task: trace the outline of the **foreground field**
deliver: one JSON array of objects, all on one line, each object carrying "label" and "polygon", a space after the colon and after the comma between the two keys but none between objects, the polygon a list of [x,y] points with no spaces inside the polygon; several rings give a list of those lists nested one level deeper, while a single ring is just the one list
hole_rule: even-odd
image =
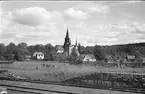
[{"label": "foreground field", "polygon": [[33,94],[31,93],[21,92],[8,90],[8,92],[7,90],[8,94]]},{"label": "foreground field", "polygon": [[[124,92],[118,91],[106,90],[98,89],[86,88],[78,87],[66,86],[51,84],[31,83],[26,82],[12,81],[8,81],[2,80],[4,81],[0,81],[0,84],[10,85],[11,86],[21,87],[19,90],[23,90],[24,91],[24,89],[22,89],[22,86],[23,87],[27,88],[27,90],[30,92],[31,90],[31,92],[34,90],[37,90],[33,92],[36,92],[39,94],[140,94],[142,93],[138,93]],[[44,90],[42,91],[37,91],[38,89],[40,90]],[[15,94],[22,94],[16,92]],[[10,87],[13,89],[14,89],[14,87]],[[25,94],[28,94],[30,93],[27,93]],[[28,89],[29,88],[30,88],[32,89]],[[50,93],[49,92],[50,90]],[[45,93],[42,93],[43,92]],[[25,93],[22,93],[23,94]],[[32,93],[31,93],[32,94],[34,94]],[[37,93],[34,93],[35,94]]]},{"label": "foreground field", "polygon": [[0,69],[6,69],[10,71],[14,75],[26,78],[30,78],[34,80],[38,80],[54,81],[58,82],[83,75],[85,75],[97,72],[113,72],[118,73],[116,72],[123,73],[130,73],[141,74],[145,74],[145,68],[122,68],[124,69],[116,68],[101,68],[97,66],[81,65],[80,66],[70,65],[66,63],[61,63],[49,61],[26,61],[24,62],[16,62],[12,64],[2,64],[0,65]]}]

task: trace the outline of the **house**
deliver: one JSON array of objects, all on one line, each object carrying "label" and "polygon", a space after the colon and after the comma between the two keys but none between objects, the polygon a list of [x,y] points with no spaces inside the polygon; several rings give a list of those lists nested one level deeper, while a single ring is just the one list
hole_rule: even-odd
[{"label": "house", "polygon": [[126,58],[127,62],[128,61],[134,62],[135,60],[135,56],[133,55],[128,55]]},{"label": "house", "polygon": [[114,61],[112,56],[110,55],[109,55],[105,57],[105,62],[109,63],[113,63]]},{"label": "house", "polygon": [[56,53],[63,53],[64,51],[64,50],[62,46],[58,46],[56,47],[57,51]]},{"label": "house", "polygon": [[7,89],[8,88],[4,88],[0,87],[0,94],[8,94]]},{"label": "house", "polygon": [[82,61],[85,62],[95,62],[96,60],[95,56],[92,54],[80,54],[80,56],[79,56]]},{"label": "house", "polygon": [[33,55],[34,59],[38,59],[39,60],[44,59],[44,54],[41,52],[35,52]]}]

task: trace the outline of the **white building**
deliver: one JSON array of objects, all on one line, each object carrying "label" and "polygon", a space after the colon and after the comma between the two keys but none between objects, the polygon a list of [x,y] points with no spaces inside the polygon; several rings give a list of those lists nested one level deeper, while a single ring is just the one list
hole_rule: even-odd
[{"label": "white building", "polygon": [[7,89],[8,88],[4,88],[0,87],[0,94],[8,94]]},{"label": "white building", "polygon": [[44,54],[41,52],[35,52],[33,55],[34,58],[40,60],[40,59],[44,59]]},{"label": "white building", "polygon": [[56,47],[57,51],[57,53],[63,53],[64,51],[63,47],[59,45],[59,46]]},{"label": "white building", "polygon": [[95,56],[92,54],[80,54],[80,57],[83,62],[87,62],[87,61],[91,62],[95,62],[96,60]]}]

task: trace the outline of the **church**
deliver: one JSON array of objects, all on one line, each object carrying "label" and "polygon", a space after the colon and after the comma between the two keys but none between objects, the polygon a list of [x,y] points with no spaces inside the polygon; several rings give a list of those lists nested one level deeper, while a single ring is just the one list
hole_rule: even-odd
[{"label": "church", "polygon": [[78,44],[76,39],[76,41],[75,45],[73,45],[71,44],[71,40],[69,36],[69,32],[67,27],[66,37],[65,35],[64,45],[62,46],[57,46],[57,54],[58,56],[57,58],[58,60],[61,56],[61,59],[65,59],[64,60],[66,59],[62,57],[66,57],[67,57],[71,55],[75,55],[79,57],[81,61],[82,60],[84,62],[95,62],[96,60],[95,56],[92,54],[80,54],[79,49],[80,51],[80,43]]},{"label": "church", "polygon": [[67,29],[66,35],[63,47],[59,46],[57,48],[57,53],[62,53],[66,55],[67,56],[71,55],[72,54],[76,54],[78,57],[80,55],[78,49],[77,39],[75,45],[73,45],[71,44],[71,40],[69,36],[69,32],[67,27]]}]

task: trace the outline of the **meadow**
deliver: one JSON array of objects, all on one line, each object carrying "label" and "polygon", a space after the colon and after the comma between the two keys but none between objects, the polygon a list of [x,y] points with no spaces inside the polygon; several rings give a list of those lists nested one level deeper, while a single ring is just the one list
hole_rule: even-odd
[{"label": "meadow", "polygon": [[103,72],[108,73],[112,72],[115,73],[121,73],[125,74],[126,73],[145,74],[145,68],[104,68],[97,66],[93,66],[86,64],[78,65],[71,65],[67,63],[61,63],[53,61],[25,61],[21,62],[15,62],[12,64],[0,64],[0,69],[6,69],[10,71],[13,74],[17,76],[23,77],[25,78],[29,78],[33,80],[37,80],[52,81],[58,82],[65,81],[65,80],[80,76],[89,74],[98,72],[99,74],[100,72],[105,73]]}]

